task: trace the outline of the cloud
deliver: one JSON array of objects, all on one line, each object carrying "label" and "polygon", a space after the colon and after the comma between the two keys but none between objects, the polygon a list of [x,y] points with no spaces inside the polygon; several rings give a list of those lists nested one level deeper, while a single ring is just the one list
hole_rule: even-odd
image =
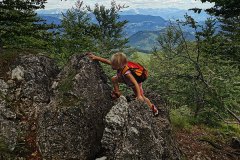
[{"label": "cloud", "polygon": [[[124,5],[129,6],[130,9],[137,8],[172,8],[187,9],[196,7],[203,8],[208,8],[212,6],[213,6],[213,4],[207,3],[203,3],[199,0],[150,0],[115,0],[117,4],[126,4]],[[74,7],[77,0],[47,0],[48,3],[45,6],[46,9],[53,9],[58,8],[67,9],[72,7],[73,5]],[[108,7],[110,6],[112,0],[86,0],[84,1],[85,5],[89,5],[92,6],[97,3],[100,4],[102,4]]]}]

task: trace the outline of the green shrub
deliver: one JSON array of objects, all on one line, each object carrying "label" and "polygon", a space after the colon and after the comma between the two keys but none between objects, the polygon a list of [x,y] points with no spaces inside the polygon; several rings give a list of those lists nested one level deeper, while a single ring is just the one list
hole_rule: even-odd
[{"label": "green shrub", "polygon": [[191,121],[192,123],[191,113],[190,109],[186,106],[184,106],[177,109],[174,109],[170,111],[170,119],[172,123],[173,126],[178,129],[187,129],[187,130],[191,129]]}]

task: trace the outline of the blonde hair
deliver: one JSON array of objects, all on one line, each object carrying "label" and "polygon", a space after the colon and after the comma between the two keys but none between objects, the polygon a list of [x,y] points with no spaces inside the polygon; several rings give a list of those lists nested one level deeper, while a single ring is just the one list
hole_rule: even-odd
[{"label": "blonde hair", "polygon": [[113,54],[111,58],[112,67],[113,66],[119,68],[120,68],[127,64],[127,56],[122,52],[118,52],[114,54]]}]

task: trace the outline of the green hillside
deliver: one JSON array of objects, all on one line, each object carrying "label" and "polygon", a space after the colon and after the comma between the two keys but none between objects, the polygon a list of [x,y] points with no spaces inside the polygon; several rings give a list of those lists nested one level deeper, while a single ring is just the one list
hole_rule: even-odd
[{"label": "green hillside", "polygon": [[130,37],[129,39],[129,43],[128,43],[131,47],[135,48],[144,52],[148,52],[152,50],[154,46],[155,47],[158,46],[157,40],[155,40],[159,37],[157,36],[161,33],[158,31],[140,31]]},{"label": "green hillside", "polygon": [[[128,45],[131,46],[131,47],[143,52],[148,52],[152,51],[155,47],[158,49],[160,49],[157,40],[158,36],[165,33],[165,29],[161,29],[163,30],[155,31],[140,31],[131,36],[129,39]],[[184,32],[184,36],[185,36],[187,40],[191,41],[194,40],[194,35],[188,32]]]}]

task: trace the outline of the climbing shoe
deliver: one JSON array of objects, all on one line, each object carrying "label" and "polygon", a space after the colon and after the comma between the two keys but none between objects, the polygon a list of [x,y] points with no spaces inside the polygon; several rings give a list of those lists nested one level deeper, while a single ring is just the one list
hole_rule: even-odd
[{"label": "climbing shoe", "polygon": [[159,114],[157,107],[153,104],[152,107],[152,111],[154,116],[158,116]]}]

